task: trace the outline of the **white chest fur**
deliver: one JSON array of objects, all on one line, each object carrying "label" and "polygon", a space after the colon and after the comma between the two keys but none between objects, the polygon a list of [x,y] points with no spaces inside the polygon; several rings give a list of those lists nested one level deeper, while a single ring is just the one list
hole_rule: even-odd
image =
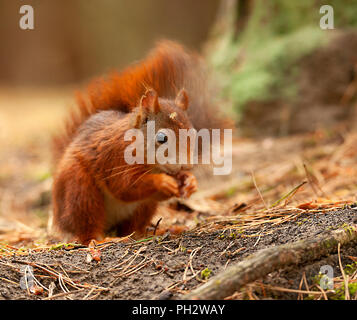
[{"label": "white chest fur", "polygon": [[128,220],[132,216],[139,205],[139,202],[128,203],[118,200],[114,197],[108,192],[104,192],[104,198],[106,214],[106,229],[116,225],[123,221]]}]

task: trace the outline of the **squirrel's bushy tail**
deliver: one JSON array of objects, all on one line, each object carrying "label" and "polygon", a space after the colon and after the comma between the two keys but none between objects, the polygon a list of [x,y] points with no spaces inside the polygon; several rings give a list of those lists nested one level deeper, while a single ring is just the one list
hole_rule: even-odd
[{"label": "squirrel's bushy tail", "polygon": [[55,164],[61,156],[67,146],[72,140],[78,127],[89,117],[100,110],[118,110],[124,112],[129,112],[136,107],[147,88],[153,88],[158,93],[159,97],[174,98],[180,89],[185,88],[189,96],[190,106],[188,110],[190,119],[194,127],[198,130],[202,128],[222,128],[228,126],[228,122],[219,116],[208,87],[207,76],[201,60],[197,55],[187,51],[179,44],[169,41],[161,41],[145,59],[125,69],[121,73],[113,72],[107,79],[101,78],[95,80],[90,83],[85,94],[77,93],[77,107],[72,112],[66,123],[65,130],[53,138],[53,152]]}]

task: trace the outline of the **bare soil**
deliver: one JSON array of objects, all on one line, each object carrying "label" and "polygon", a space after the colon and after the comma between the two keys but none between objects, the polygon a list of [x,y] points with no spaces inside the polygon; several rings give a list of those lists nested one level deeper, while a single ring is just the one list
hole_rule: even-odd
[{"label": "bare soil", "polygon": [[[0,276],[14,282],[0,281],[0,299],[42,299],[44,296],[28,295],[26,290],[19,287],[20,280],[25,274],[20,271],[25,263],[35,263],[61,272],[65,271],[75,283],[91,284],[104,289],[87,296],[91,288],[69,295],[74,299],[92,298],[103,299],[174,299],[198,286],[203,282],[202,271],[208,268],[212,277],[230,265],[235,263],[262,249],[315,236],[325,231],[357,222],[357,206],[352,206],[338,211],[310,214],[302,214],[296,220],[285,222],[278,226],[267,224],[262,228],[252,229],[248,232],[240,233],[232,231],[198,232],[193,230],[174,237],[169,234],[144,242],[108,243],[97,246],[101,253],[101,262],[85,260],[89,252],[86,248],[69,249],[61,248],[39,253],[29,253],[25,255],[0,259]],[[340,272],[336,254],[318,261],[314,261],[310,264],[288,268],[271,274],[262,280],[266,284],[288,288],[297,288],[304,271],[310,287],[314,284],[314,277],[318,276],[321,265],[330,264],[336,272],[336,277]],[[34,266],[34,274],[47,289],[56,279],[49,277],[49,274]],[[342,260],[345,265],[352,262],[347,256],[357,256],[357,246],[352,245],[342,250]],[[260,297],[265,298],[296,299],[298,294],[292,293],[273,292]],[[197,276],[192,278],[191,269],[186,270],[192,253],[196,248],[200,248],[192,259],[192,267]],[[52,295],[63,293],[58,283]],[[62,295],[56,299],[63,299]],[[143,268],[135,270],[138,266]]]}]

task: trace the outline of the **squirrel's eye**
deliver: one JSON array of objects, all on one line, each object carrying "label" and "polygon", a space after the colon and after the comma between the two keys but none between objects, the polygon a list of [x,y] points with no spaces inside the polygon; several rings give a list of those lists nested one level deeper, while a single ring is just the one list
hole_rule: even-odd
[{"label": "squirrel's eye", "polygon": [[168,136],[163,132],[158,132],[156,136],[156,142],[160,144],[166,143],[168,139]]}]

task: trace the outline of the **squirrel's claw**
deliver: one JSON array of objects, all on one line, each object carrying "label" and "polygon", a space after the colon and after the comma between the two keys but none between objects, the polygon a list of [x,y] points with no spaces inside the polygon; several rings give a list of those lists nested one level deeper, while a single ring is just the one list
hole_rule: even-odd
[{"label": "squirrel's claw", "polygon": [[193,193],[197,191],[197,182],[196,178],[191,172],[185,171],[181,171],[177,176],[177,178],[180,182],[180,189],[179,187],[180,192],[180,196],[184,198],[189,198]]}]

